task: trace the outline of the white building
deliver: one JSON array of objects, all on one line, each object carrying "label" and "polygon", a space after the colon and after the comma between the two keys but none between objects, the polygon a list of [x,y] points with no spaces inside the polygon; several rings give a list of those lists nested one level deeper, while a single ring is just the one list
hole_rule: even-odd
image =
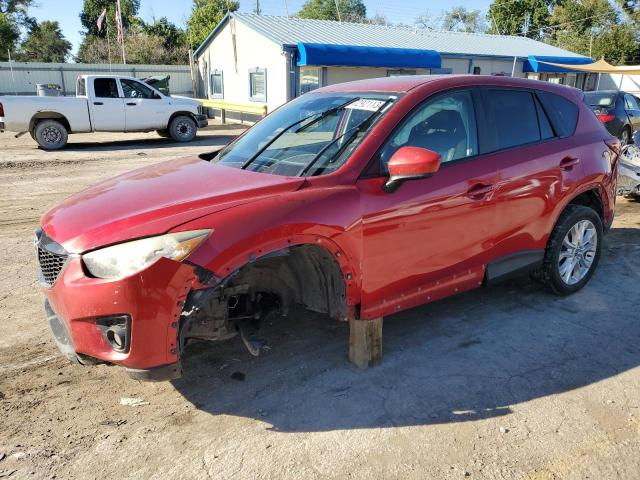
[{"label": "white building", "polygon": [[226,15],[194,53],[198,74],[198,97],[211,99],[226,104],[265,106],[269,112],[298,95],[319,87],[353,80],[398,75],[447,73],[460,74],[468,73],[525,76],[567,84],[588,90],[595,88],[596,75],[562,71],[537,61],[544,60],[560,63],[590,63],[592,59],[525,37],[433,31],[403,27],[233,13]]}]

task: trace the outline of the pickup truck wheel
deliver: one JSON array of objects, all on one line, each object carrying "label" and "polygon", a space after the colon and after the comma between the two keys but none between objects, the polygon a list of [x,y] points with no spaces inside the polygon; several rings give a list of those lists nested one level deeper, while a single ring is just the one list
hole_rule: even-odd
[{"label": "pickup truck wheel", "polygon": [[35,139],[41,148],[48,150],[56,150],[65,146],[68,139],[68,132],[65,126],[61,123],[55,120],[43,120],[38,122],[34,130]]},{"label": "pickup truck wheel", "polygon": [[197,130],[197,126],[194,120],[190,117],[181,115],[174,118],[169,125],[169,133],[172,139],[179,142],[189,142],[196,136]]},{"label": "pickup truck wheel", "polygon": [[565,296],[573,293],[584,287],[594,273],[600,257],[602,242],[603,225],[599,215],[591,208],[581,205],[570,204],[565,210],[560,217],[549,239],[542,266],[532,273],[533,278],[555,294]]},{"label": "pickup truck wheel", "polygon": [[160,130],[156,130],[157,134],[161,137],[165,138],[169,138],[171,136],[168,129],[164,129]]}]

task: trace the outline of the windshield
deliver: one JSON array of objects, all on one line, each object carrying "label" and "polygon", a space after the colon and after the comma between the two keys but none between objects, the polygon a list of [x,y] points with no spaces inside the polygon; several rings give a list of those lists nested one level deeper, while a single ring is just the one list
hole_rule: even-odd
[{"label": "windshield", "polygon": [[323,94],[312,93],[304,95],[282,107],[258,123],[237,140],[226,147],[212,161],[222,165],[254,171],[289,176],[310,176],[331,173],[343,165],[377,120],[386,113],[397,96],[386,94],[359,94],[355,93]]},{"label": "windshield", "polygon": [[615,101],[615,94],[607,93],[602,93],[590,92],[585,94],[585,101],[588,105],[593,106],[599,106],[608,107],[614,105]]}]

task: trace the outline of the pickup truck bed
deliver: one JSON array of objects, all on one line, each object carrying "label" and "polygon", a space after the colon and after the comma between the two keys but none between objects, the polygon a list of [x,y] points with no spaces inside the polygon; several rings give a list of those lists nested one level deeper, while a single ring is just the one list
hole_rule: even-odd
[{"label": "pickup truck bed", "polygon": [[45,118],[47,112],[56,112],[67,120],[69,131],[74,133],[91,132],[92,130],[87,98],[81,97],[49,97],[27,96],[2,96],[0,100],[4,108],[4,130],[19,132],[30,131],[33,127],[32,123],[39,117]]}]

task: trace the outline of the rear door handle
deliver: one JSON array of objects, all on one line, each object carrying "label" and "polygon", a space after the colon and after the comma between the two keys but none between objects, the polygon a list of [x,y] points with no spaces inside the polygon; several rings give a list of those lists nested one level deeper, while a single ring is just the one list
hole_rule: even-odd
[{"label": "rear door handle", "polygon": [[96,101],[92,103],[95,105],[105,105],[103,104],[105,103]]},{"label": "rear door handle", "polygon": [[560,163],[560,168],[564,170],[571,170],[572,168],[580,163],[580,159],[576,157],[568,156],[564,158],[563,158]]},{"label": "rear door handle", "polygon": [[134,102],[127,102],[126,105],[131,106],[135,106],[138,105]]},{"label": "rear door handle", "polygon": [[484,184],[476,184],[467,191],[467,196],[472,199],[476,200],[481,199],[494,190],[494,185]]}]

